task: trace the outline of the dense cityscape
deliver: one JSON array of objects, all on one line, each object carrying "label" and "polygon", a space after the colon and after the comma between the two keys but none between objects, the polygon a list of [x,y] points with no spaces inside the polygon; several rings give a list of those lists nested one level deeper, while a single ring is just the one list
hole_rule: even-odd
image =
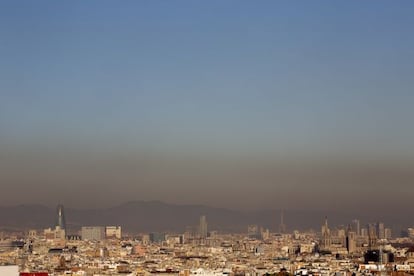
[{"label": "dense cityscape", "polygon": [[198,222],[179,233],[152,232],[123,235],[121,226],[82,226],[76,234],[66,233],[66,219],[63,205],[58,205],[56,213],[56,225],[46,229],[34,229],[23,232],[1,232],[0,249],[0,276],[19,275],[139,275],[232,275],[236,276],[289,275],[401,275],[414,272],[414,228],[409,228],[401,234],[395,235],[381,222],[365,224],[356,219],[351,221],[346,225],[330,226],[328,218],[322,219],[321,231],[288,231],[284,221],[284,213],[280,214],[279,230],[271,231],[258,225],[246,225],[246,233],[222,233],[208,229],[208,218],[202,214]]}]

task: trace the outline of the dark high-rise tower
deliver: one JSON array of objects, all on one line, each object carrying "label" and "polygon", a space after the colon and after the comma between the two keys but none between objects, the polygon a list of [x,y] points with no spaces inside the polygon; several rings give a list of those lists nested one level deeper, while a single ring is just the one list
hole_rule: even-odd
[{"label": "dark high-rise tower", "polygon": [[57,219],[56,226],[58,226],[62,229],[66,229],[66,224],[64,212],[64,208],[63,205],[59,204],[57,207]]}]

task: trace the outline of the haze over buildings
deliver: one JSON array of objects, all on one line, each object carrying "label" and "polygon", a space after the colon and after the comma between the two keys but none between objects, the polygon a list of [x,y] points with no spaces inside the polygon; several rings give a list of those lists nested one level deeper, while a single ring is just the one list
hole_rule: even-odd
[{"label": "haze over buildings", "polygon": [[222,1],[192,2],[91,2],[87,5],[82,2],[57,3],[50,1],[19,3],[15,1],[1,1],[0,6],[0,198],[2,205],[37,203],[53,206],[60,202],[67,207],[97,208],[114,206],[132,200],[158,200],[179,204],[198,204],[235,209],[281,209],[344,210],[369,214],[394,214],[403,217],[410,208],[414,187],[414,108],[414,69],[413,2],[405,1],[398,5],[388,1],[364,2],[355,1],[267,2]]}]

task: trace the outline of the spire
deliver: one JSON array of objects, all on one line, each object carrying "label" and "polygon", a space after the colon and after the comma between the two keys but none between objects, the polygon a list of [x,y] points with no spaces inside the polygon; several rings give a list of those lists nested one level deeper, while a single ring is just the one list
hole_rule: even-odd
[{"label": "spire", "polygon": [[329,250],[331,245],[331,239],[330,230],[328,224],[328,219],[326,215],[324,225],[322,225],[321,233],[322,235],[322,248],[326,250]]}]

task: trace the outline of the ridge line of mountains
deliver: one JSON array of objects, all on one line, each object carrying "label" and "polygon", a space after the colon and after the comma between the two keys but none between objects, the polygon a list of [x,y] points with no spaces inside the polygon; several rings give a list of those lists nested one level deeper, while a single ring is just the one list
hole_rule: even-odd
[{"label": "ridge line of mountains", "polygon": [[[185,205],[171,204],[158,201],[131,201],[110,208],[92,209],[83,209],[65,208],[65,215],[68,232],[76,233],[83,226],[102,225],[100,226],[117,225],[122,226],[123,232],[133,233],[156,232],[174,232],[181,233],[190,227],[197,227],[200,216],[205,215],[208,223],[208,229],[224,232],[246,232],[248,225],[255,224],[263,228],[267,228],[272,232],[277,232],[279,228],[281,210],[270,210],[242,211],[198,205]],[[42,229],[55,226],[57,216],[56,209],[34,204],[32,205],[0,206],[0,229],[17,229],[21,230],[36,229]],[[376,222],[370,218],[330,211],[329,212],[310,210],[284,210],[284,221],[288,231],[313,229],[318,232],[326,216],[328,216],[330,225],[346,225],[356,218],[360,219],[361,223],[366,222]],[[393,227],[403,225],[400,221],[386,221],[386,223],[394,223]]]}]

